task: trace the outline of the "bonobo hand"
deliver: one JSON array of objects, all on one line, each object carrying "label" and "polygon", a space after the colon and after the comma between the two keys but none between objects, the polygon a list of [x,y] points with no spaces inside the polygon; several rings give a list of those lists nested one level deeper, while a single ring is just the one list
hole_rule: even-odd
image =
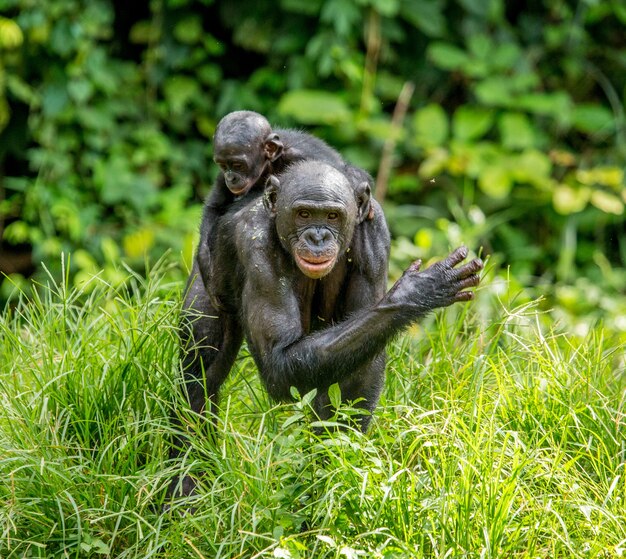
[{"label": "bonobo hand", "polygon": [[473,298],[473,292],[463,290],[478,285],[479,281],[478,273],[483,267],[483,262],[479,259],[475,259],[470,262],[459,267],[455,267],[466,258],[468,252],[466,247],[460,247],[453,252],[445,259],[420,272],[421,261],[414,262],[394,285],[388,293],[389,302],[394,304],[413,306],[419,315],[439,307],[446,307],[456,302],[467,301]]}]

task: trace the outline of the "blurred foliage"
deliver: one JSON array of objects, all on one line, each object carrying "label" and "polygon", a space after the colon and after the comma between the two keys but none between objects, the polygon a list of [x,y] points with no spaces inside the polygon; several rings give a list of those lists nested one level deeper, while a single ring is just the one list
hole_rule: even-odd
[{"label": "blurred foliage", "polygon": [[[620,0],[539,0],[522,4],[500,0],[302,0],[215,2],[211,0],[155,0],[134,2],[132,11],[120,0],[0,0],[0,264],[21,250],[32,251],[32,261],[54,267],[61,251],[73,252],[71,273],[78,283],[103,267],[106,280],[116,282],[114,262],[122,257],[137,267],[171,249],[189,261],[198,224],[199,204],[215,177],[210,141],[217,120],[228,111],[244,108],[260,111],[278,125],[302,127],[328,140],[352,161],[376,174],[384,144],[392,146],[391,179],[385,186],[387,215],[395,238],[393,274],[413,258],[444,254],[449,246],[463,242],[493,254],[522,282],[567,285],[582,299],[588,292],[578,278],[622,292],[626,283],[624,222],[626,142],[626,44],[623,40],[626,9]],[[416,87],[402,122],[391,120],[399,94],[408,81]]]}]

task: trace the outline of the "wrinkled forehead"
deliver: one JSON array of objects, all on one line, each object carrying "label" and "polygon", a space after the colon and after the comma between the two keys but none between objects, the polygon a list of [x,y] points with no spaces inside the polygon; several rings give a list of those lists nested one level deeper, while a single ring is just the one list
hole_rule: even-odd
[{"label": "wrinkled forehead", "polygon": [[342,206],[346,207],[355,202],[353,192],[346,178],[338,173],[334,174],[322,173],[313,176],[307,173],[300,175],[292,173],[285,182],[283,195],[284,200],[292,205],[327,205],[335,207]]},{"label": "wrinkled forehead", "polygon": [[226,139],[226,141],[219,141],[216,139],[214,147],[215,154],[222,157],[237,158],[247,158],[248,155],[254,152],[254,150],[258,149],[258,145],[250,141],[236,141],[232,139]]}]

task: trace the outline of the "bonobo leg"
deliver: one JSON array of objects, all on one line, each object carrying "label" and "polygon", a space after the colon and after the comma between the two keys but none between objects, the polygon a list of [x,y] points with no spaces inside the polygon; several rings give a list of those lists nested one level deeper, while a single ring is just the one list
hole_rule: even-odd
[{"label": "bonobo leg", "polygon": [[[180,347],[183,369],[185,393],[191,408],[196,413],[202,414],[209,410],[213,426],[209,428],[209,436],[214,437],[219,389],[225,380],[232,367],[243,339],[242,330],[235,316],[227,313],[216,311],[211,305],[195,260],[190,277],[187,283],[180,324]],[[172,420],[179,427],[181,434],[174,438],[169,457],[175,458],[183,453],[187,445],[187,437],[182,434],[185,428],[179,416],[174,414]],[[194,483],[190,480],[183,480],[180,492],[186,494],[193,492]],[[176,488],[179,480],[173,480],[169,493],[180,493]]]},{"label": "bonobo leg", "polygon": [[183,365],[186,394],[192,410],[197,413],[204,413],[208,406],[209,412],[215,413],[219,389],[225,380],[232,367],[243,339],[242,330],[236,317],[231,314],[217,311],[212,307],[195,263],[187,286],[181,317],[180,338],[181,346],[181,357]]},{"label": "bonobo leg", "polygon": [[[355,402],[355,407],[360,408],[368,412],[358,416],[356,425],[363,433],[367,431],[384,386],[386,359],[386,352],[384,351],[374,357],[371,362],[361,367],[353,374],[339,383],[342,401]],[[317,394],[314,403],[314,409],[320,420],[327,420],[335,411],[331,405],[326,391]]]}]

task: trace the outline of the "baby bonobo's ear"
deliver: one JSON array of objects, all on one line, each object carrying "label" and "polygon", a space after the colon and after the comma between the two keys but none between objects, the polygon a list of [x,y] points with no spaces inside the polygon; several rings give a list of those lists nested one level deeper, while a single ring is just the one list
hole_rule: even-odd
[{"label": "baby bonobo's ear", "polygon": [[373,219],[373,209],[371,203],[371,188],[368,182],[361,182],[354,189],[358,207],[357,220],[358,223],[362,223],[366,219]]},{"label": "baby bonobo's ear", "polygon": [[268,212],[272,215],[275,215],[277,211],[276,208],[276,203],[278,190],[280,186],[280,183],[278,179],[275,175],[270,175],[266,182],[263,198],[263,203]]},{"label": "baby bonobo's ear", "polygon": [[266,138],[264,144],[264,148],[266,159],[271,162],[273,162],[280,157],[283,153],[284,147],[282,141],[280,141],[278,134],[274,133],[270,133]]}]

